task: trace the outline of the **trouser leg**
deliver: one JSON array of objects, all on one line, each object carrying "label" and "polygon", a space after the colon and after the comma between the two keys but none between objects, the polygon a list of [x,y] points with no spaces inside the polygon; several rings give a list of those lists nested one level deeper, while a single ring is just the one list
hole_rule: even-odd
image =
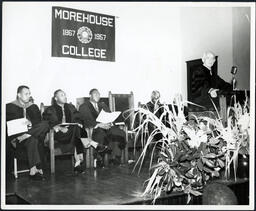
[{"label": "trouser leg", "polygon": [[113,148],[113,154],[117,156],[121,156],[121,150],[125,148],[126,144],[125,136],[125,132],[116,126],[113,127],[112,126],[108,132],[108,136],[111,141],[111,144]]},{"label": "trouser leg", "polygon": [[81,160],[83,160],[83,149],[84,149],[83,145],[81,141],[80,128],[77,126],[70,126],[67,133],[64,133],[60,132],[56,133],[55,138],[60,144],[61,142],[60,148],[63,153],[67,152],[74,151],[74,157],[76,161]]},{"label": "trouser leg", "polygon": [[26,149],[28,158],[29,166],[29,168],[31,168],[37,165],[41,162],[38,150],[38,140],[34,137],[32,136],[26,140],[24,140],[24,145]]},{"label": "trouser leg", "polygon": [[40,157],[42,166],[41,166],[38,168],[44,167],[45,163],[45,157],[44,142],[46,134],[49,130],[49,126],[47,122],[45,121],[43,121],[35,125],[28,131],[28,134],[32,135],[32,136],[37,138],[38,142],[38,150]]},{"label": "trouser leg", "polygon": [[96,142],[102,145],[108,145],[109,143],[107,132],[107,131],[101,128],[97,128],[93,130],[92,139]]},{"label": "trouser leg", "polygon": [[29,129],[28,134],[29,134],[33,136],[38,138],[39,137],[45,137],[46,134],[49,130],[49,126],[47,122],[45,121],[43,121],[37,124],[33,125],[31,129]]},{"label": "trouser leg", "polygon": [[118,127],[116,126],[113,127],[112,126],[108,132],[108,136],[109,135],[112,141],[117,142],[119,143],[119,147],[120,149],[124,149],[126,145],[126,141],[125,139],[126,135],[125,132]]},{"label": "trouser leg", "polygon": [[109,145],[112,150],[112,158],[115,158],[117,156],[121,156],[121,149],[119,147],[119,143],[117,142],[111,141],[111,143]]},{"label": "trouser leg", "polygon": [[84,147],[82,142],[81,139],[81,133],[80,133],[81,131],[79,127],[77,126],[75,126],[71,129],[73,130],[73,134],[74,144],[77,154],[82,154],[83,152]]}]

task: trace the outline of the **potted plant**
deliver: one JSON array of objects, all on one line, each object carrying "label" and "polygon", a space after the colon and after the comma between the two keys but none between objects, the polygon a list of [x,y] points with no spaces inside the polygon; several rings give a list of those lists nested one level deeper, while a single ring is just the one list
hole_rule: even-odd
[{"label": "potted plant", "polygon": [[[237,162],[237,154],[243,152],[248,152],[248,141],[249,137],[248,132],[249,123],[247,118],[249,114],[245,108],[236,103],[228,111],[228,123],[226,128],[220,118],[198,117],[194,116],[194,121],[187,121],[184,112],[185,101],[180,97],[175,97],[175,104],[167,105],[163,105],[158,109],[162,109],[162,113],[159,118],[153,113],[144,108],[139,108],[135,115],[139,115],[141,120],[139,125],[133,128],[136,133],[136,138],[142,137],[143,150],[133,169],[139,168],[140,172],[146,153],[151,152],[149,169],[151,173],[150,177],[146,182],[146,186],[142,195],[144,196],[149,194],[153,196],[153,204],[162,192],[181,191],[188,194],[188,203],[191,198],[191,194],[196,196],[201,195],[201,191],[209,179],[220,176],[220,170],[225,168],[225,174],[227,178],[229,177],[231,164],[233,164],[236,176]],[[161,138],[155,139],[156,135]],[[159,152],[155,153],[158,147]],[[142,136],[140,134],[148,134]]]}]

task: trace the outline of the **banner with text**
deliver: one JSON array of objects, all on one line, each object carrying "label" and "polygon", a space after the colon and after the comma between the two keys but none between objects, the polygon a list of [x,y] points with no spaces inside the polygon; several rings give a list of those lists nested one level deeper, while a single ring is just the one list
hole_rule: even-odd
[{"label": "banner with text", "polygon": [[52,7],[52,57],[67,57],[83,59],[90,59],[106,61],[115,61],[115,17],[107,15],[85,11],[61,7]]}]

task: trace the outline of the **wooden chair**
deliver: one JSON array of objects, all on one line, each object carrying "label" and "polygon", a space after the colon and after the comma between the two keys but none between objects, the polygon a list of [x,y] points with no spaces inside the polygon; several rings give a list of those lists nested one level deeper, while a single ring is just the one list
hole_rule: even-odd
[{"label": "wooden chair", "polygon": [[[45,140],[45,144],[49,146],[50,156],[50,165],[51,173],[54,174],[55,172],[55,157],[58,156],[63,156],[65,155],[70,156],[72,157],[71,162],[72,160],[72,169],[74,165],[74,154],[73,152],[61,153],[61,150],[59,148],[55,148],[55,146],[57,143],[56,139],[55,141],[54,138],[54,131],[55,130],[51,129],[50,130],[47,134]],[[44,105],[42,102],[40,105],[41,116],[43,113],[49,106],[44,106]]]},{"label": "wooden chair", "polygon": [[18,170],[18,160],[16,154],[14,157],[14,165],[13,174],[16,180],[18,178],[18,174],[23,173],[29,172],[31,170],[27,169],[24,169]]},{"label": "wooden chair", "polygon": [[[12,156],[9,158],[11,159],[6,162],[13,160],[13,169],[12,173],[16,179],[18,178],[18,174],[25,173],[30,171],[29,168],[25,168],[21,169],[18,167],[19,159],[20,156],[18,155],[21,153],[25,153],[26,151],[24,147],[23,147],[19,149],[15,148],[16,149],[12,148],[8,135],[7,137],[6,135],[7,142],[9,142],[8,146],[6,146],[6,151],[7,155]],[[25,156],[27,157],[26,154]],[[7,160],[7,156],[6,157]],[[26,160],[27,162],[27,159]]]},{"label": "wooden chair", "polygon": [[[92,147],[90,147],[85,149],[86,168],[93,168],[94,166],[94,148]],[[81,97],[76,99],[76,107],[78,111],[80,105],[82,104],[87,100],[89,100],[89,97]],[[92,139],[93,129],[94,128],[85,128],[85,129],[87,133],[88,138]],[[104,165],[107,166],[108,166],[109,162],[109,158],[107,153],[105,153],[104,156]],[[102,97],[100,101],[104,102],[107,105],[109,105],[109,98],[105,97]]]},{"label": "wooden chair", "polygon": [[[109,101],[110,109],[112,112],[115,111],[120,111],[123,113],[117,118],[116,122],[121,123],[123,122],[125,124],[120,125],[119,127],[125,131],[126,135],[126,146],[124,150],[123,152],[122,150],[121,163],[127,163],[128,161],[128,155],[129,141],[128,143],[129,138],[129,134],[133,136],[133,132],[131,131],[132,127],[132,124],[134,116],[134,110],[133,112],[134,106],[134,97],[133,92],[131,92],[128,94],[113,94],[110,90],[109,95]],[[129,118],[126,118],[125,113],[127,116],[130,114]],[[129,112],[126,111],[130,109],[132,110]]]}]

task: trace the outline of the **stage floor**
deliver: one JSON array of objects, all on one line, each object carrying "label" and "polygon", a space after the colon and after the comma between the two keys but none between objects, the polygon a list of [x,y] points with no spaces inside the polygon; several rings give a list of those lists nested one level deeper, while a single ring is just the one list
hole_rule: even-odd
[{"label": "stage floor", "polygon": [[[21,174],[18,179],[15,180],[13,176],[8,176],[6,183],[6,193],[14,198],[13,194],[16,194],[15,204],[27,203],[37,205],[105,205],[113,205],[128,204],[132,205],[137,204],[152,204],[152,198],[141,197],[145,180],[149,178],[148,164],[147,166],[146,164],[138,176],[138,171],[132,172],[134,166],[130,165],[116,166],[111,166],[107,168],[87,169],[85,173],[86,174],[74,175],[71,169],[71,165],[70,160],[60,160],[56,159],[56,173],[52,175],[46,171],[46,181],[31,181],[28,176],[28,173]],[[223,183],[232,186],[239,200],[239,204],[248,204],[249,198],[248,192],[249,184],[248,179],[239,179],[236,181],[220,181]],[[187,196],[183,193],[179,193],[166,194],[163,195],[157,204],[181,204],[185,205]],[[194,197],[190,204],[201,204],[201,197]]]},{"label": "stage floor", "polygon": [[[31,204],[78,204],[93,205],[112,204],[110,205],[121,204],[134,203],[139,200],[143,200],[143,198],[139,196],[143,189],[143,183],[148,177],[148,173],[145,171],[138,175],[137,172],[132,173],[133,167],[128,165],[121,166],[112,166],[107,168],[87,169],[84,174],[74,175],[71,170],[65,170],[65,168],[57,169],[55,175],[46,174],[46,181],[31,181],[28,176],[28,173],[20,174],[18,179],[8,178],[6,186],[7,194],[15,193],[18,196]],[[70,168],[70,163],[67,163],[68,167]]]}]

